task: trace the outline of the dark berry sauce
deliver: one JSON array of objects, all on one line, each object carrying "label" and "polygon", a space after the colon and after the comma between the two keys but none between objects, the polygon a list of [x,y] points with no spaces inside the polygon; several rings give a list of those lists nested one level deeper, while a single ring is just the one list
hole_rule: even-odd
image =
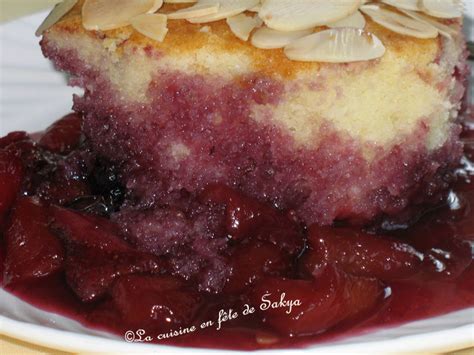
[{"label": "dark berry sauce", "polygon": [[474,131],[467,125],[464,133],[465,155],[445,204],[420,213],[409,227],[390,221],[363,229],[340,224],[332,227],[305,226],[293,210],[277,210],[222,184],[210,185],[196,195],[184,190],[167,194],[158,208],[133,210],[134,198],[122,183],[121,169],[93,152],[81,131],[81,116],[72,113],[53,125],[43,134],[35,137],[18,131],[0,139],[0,226],[2,235],[0,253],[2,287],[37,307],[69,316],[87,326],[124,336],[125,332],[141,329],[156,342],[184,346],[241,349],[299,347],[450,312],[474,306],[474,270],[472,250],[474,239]]}]

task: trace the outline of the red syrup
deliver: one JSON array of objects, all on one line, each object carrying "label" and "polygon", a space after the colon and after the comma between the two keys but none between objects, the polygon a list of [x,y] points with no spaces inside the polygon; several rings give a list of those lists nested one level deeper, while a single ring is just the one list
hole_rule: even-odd
[{"label": "red syrup", "polygon": [[[191,347],[224,348],[246,350],[268,348],[300,347],[334,340],[474,306],[474,268],[472,250],[474,239],[474,184],[473,178],[474,132],[467,125],[462,137],[466,143],[465,156],[447,203],[423,215],[409,228],[389,231],[373,228],[369,232],[353,227],[304,227],[292,211],[278,211],[223,185],[210,185],[196,197],[182,192],[162,216],[168,219],[167,227],[185,231],[180,221],[184,218],[212,218],[212,237],[222,241],[219,258],[220,275],[199,265],[195,273],[183,272],[176,265],[181,261],[191,260],[197,249],[204,249],[200,240],[190,240],[191,248],[167,253],[137,248],[122,227],[113,223],[113,216],[130,197],[120,183],[118,169],[94,155],[80,133],[80,116],[69,115],[48,129],[43,136],[33,139],[25,133],[14,133],[0,139],[0,223],[2,231],[0,258],[2,285],[7,291],[40,308],[70,317],[89,327],[112,332],[122,337],[130,330],[138,340],[137,330],[141,329],[157,343]],[[220,289],[210,291],[199,287],[206,278],[223,279]],[[268,306],[267,300],[282,301],[279,308],[259,309],[262,304]]]}]

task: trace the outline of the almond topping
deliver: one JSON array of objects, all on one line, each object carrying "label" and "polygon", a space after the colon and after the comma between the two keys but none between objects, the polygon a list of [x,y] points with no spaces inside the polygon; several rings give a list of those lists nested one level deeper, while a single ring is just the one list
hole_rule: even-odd
[{"label": "almond topping", "polygon": [[373,21],[397,33],[418,38],[436,38],[438,35],[438,30],[433,26],[427,23],[421,22],[409,17],[389,10],[376,5],[369,4],[361,7],[361,11],[371,17]]},{"label": "almond topping", "polygon": [[273,49],[282,48],[286,46],[292,42],[300,38],[308,35],[312,33],[313,29],[304,30],[296,31],[290,31],[286,32],[274,30],[267,27],[263,27],[257,30],[256,30],[252,37],[251,41],[252,45],[258,48],[263,49]]},{"label": "almond topping", "polygon": [[[273,49],[282,48],[289,59],[301,61],[314,61],[338,63],[369,60],[381,57],[385,52],[385,47],[375,35],[364,31],[367,15],[378,24],[398,34],[420,38],[435,38],[440,34],[451,39],[459,33],[457,26],[449,26],[433,18],[451,19],[461,17],[463,12],[463,0],[112,0],[84,0],[82,7],[82,22],[86,30],[104,31],[111,30],[131,25],[137,32],[161,43],[168,33],[167,19],[184,19],[192,23],[203,24],[225,19],[232,33],[244,42],[250,39],[253,46],[263,49]],[[40,35],[53,26],[77,4],[79,0],[62,0],[51,12],[36,31],[36,35]],[[157,13],[164,3],[191,5],[168,14]],[[330,29],[314,33],[317,26],[326,26]],[[259,13],[255,16],[245,15],[246,11]],[[209,32],[210,28],[204,25],[201,32]]]},{"label": "almond topping", "polygon": [[461,0],[420,0],[423,11],[429,15],[434,17],[443,18],[457,18],[462,17],[463,11],[463,5]]},{"label": "almond topping", "polygon": [[457,30],[449,26],[439,22],[428,16],[421,14],[422,13],[412,11],[399,9],[401,10],[400,11],[409,16],[415,19],[429,24],[433,26],[437,29],[439,33],[448,38],[452,38],[454,36],[458,33]]},{"label": "almond topping", "polygon": [[385,52],[385,48],[379,39],[374,35],[359,29],[349,28],[340,28],[336,29],[331,29],[319,32],[299,39],[285,47],[285,53],[288,58],[293,60],[315,62],[342,63],[371,60],[382,57]]},{"label": "almond topping", "polygon": [[68,13],[70,12],[73,7],[77,4],[78,0],[64,0],[56,5],[50,13],[38,28],[35,33],[36,36],[40,36],[47,30],[56,24],[62,18]]},{"label": "almond topping", "polygon": [[165,3],[175,4],[188,3],[195,3],[198,1],[196,0],[164,0]]},{"label": "almond topping", "polygon": [[133,28],[140,33],[152,39],[157,41],[162,42],[168,32],[167,25],[167,16],[162,14],[144,14],[132,18],[130,22]]},{"label": "almond topping", "polygon": [[136,16],[147,13],[157,8],[157,4],[162,4],[162,0],[117,0],[113,1],[107,0],[86,0],[83,6],[82,11],[83,26],[88,30],[110,30],[126,26],[130,24],[130,19]]},{"label": "almond topping", "polygon": [[313,27],[335,22],[344,18],[354,13],[361,4],[361,0],[265,0],[259,13],[260,16],[268,27],[280,31],[291,31],[308,29]]},{"label": "almond topping", "polygon": [[257,16],[251,17],[244,14],[240,14],[235,16],[227,18],[226,22],[229,26],[232,32],[240,39],[244,41],[248,40],[252,31],[256,28],[262,25],[263,21]]},{"label": "almond topping", "polygon": [[259,4],[249,9],[247,10],[251,12],[256,12],[258,13],[261,9],[261,4]]},{"label": "almond topping", "polygon": [[163,0],[155,0],[154,6],[146,13],[149,13],[151,14],[157,12],[163,5]]},{"label": "almond topping", "polygon": [[181,9],[175,12],[168,14],[168,19],[192,19],[190,18],[205,16],[217,13],[219,8],[219,3],[209,4],[198,3],[188,8]]},{"label": "almond topping", "polygon": [[331,28],[338,28],[345,27],[363,29],[365,28],[366,22],[365,18],[361,13],[360,11],[356,11],[356,12],[348,17],[345,18],[336,22],[328,24],[327,26]]},{"label": "almond topping", "polygon": [[194,23],[205,23],[212,22],[220,20],[240,14],[258,5],[261,2],[258,0],[199,0],[198,4],[199,3],[216,4],[220,4],[218,11],[215,13],[210,15],[189,19],[189,22]]},{"label": "almond topping", "polygon": [[390,5],[399,9],[409,10],[416,11],[421,11],[419,4],[419,0],[382,0],[383,3]]}]

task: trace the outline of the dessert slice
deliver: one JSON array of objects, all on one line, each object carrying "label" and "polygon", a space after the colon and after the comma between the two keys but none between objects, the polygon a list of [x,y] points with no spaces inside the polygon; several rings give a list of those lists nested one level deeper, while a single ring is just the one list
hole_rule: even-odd
[{"label": "dessert slice", "polygon": [[56,23],[43,26],[44,35],[41,44],[45,55],[60,69],[71,75],[71,84],[84,87],[84,95],[75,97],[75,110],[84,114],[84,130],[95,151],[121,167],[122,180],[138,208],[149,208],[163,203],[175,191],[186,191],[195,195],[211,183],[223,183],[283,209],[294,209],[305,221],[328,225],[340,219],[364,224],[379,216],[399,214],[414,204],[437,201],[447,185],[446,176],[457,164],[461,155],[459,113],[466,86],[467,65],[460,13],[453,5],[438,9],[436,2],[425,1],[415,9],[400,4],[398,8],[379,2],[362,5],[362,0],[346,1],[337,9],[318,0],[301,2],[273,1],[233,1],[201,0],[196,4],[164,4],[154,1],[108,2],[80,1]]}]

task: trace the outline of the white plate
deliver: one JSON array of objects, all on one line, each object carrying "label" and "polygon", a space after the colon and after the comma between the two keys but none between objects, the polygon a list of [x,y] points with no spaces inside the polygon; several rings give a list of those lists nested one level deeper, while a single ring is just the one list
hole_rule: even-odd
[{"label": "white plate", "polygon": [[[34,31],[44,15],[35,15],[0,26],[0,137],[13,130],[38,131],[45,128],[48,124],[69,111],[71,107],[71,96],[74,90],[67,87],[63,76],[53,70],[50,63],[42,57],[38,44],[38,39],[33,36]],[[87,329],[76,322],[58,315],[42,311],[1,290],[0,291],[0,333],[32,343],[67,351],[112,352],[162,352],[168,354],[209,354],[210,350],[186,349],[156,345],[130,344],[117,337]],[[258,353],[270,353],[280,355],[294,353],[332,352],[345,353],[350,352],[373,353],[434,351],[438,352],[464,348],[474,345],[474,307],[439,317],[432,318],[347,339],[334,343],[312,346],[306,349],[263,351]],[[470,14],[474,14],[474,4],[471,0],[467,6]],[[239,353],[226,351],[211,351],[220,354]],[[469,37],[474,41],[474,35],[470,32]]]}]

